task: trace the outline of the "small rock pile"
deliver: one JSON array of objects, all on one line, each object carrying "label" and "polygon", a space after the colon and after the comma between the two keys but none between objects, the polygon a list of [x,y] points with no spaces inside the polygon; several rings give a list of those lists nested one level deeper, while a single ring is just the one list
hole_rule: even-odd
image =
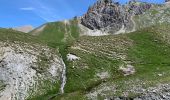
[{"label": "small rock pile", "polygon": [[135,69],[134,66],[130,65],[128,65],[125,67],[122,66],[118,69],[123,72],[124,76],[126,76],[131,75],[135,73]]}]

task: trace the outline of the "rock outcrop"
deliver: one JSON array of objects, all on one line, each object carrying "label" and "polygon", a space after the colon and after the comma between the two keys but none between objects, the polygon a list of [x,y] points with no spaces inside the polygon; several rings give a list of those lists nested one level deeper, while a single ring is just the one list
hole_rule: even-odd
[{"label": "rock outcrop", "polygon": [[128,4],[124,5],[119,4],[118,2],[114,2],[111,0],[98,0],[93,6],[89,7],[88,12],[83,16],[81,20],[81,24],[87,27],[92,30],[101,30],[105,32],[110,32],[108,33],[114,34],[120,31],[123,32],[125,32],[132,31],[134,26],[135,26],[133,22],[131,17],[134,15],[138,15],[143,13],[147,10],[151,8],[151,4],[139,2],[134,1],[130,1]]},{"label": "rock outcrop", "polygon": [[122,18],[123,20],[123,15],[119,15],[122,14],[121,11],[122,9],[120,5],[112,2],[111,0],[98,0],[94,5],[89,8],[87,14],[84,15],[82,19],[82,24],[93,30],[96,29],[98,29],[105,28],[113,23],[119,26],[114,26],[117,28],[121,28],[121,25],[123,21]]},{"label": "rock outcrop", "polygon": [[40,95],[46,93],[48,89],[49,90],[54,88],[54,84],[59,83],[64,67],[62,59],[57,55],[55,51],[45,46],[41,46],[37,44],[22,43],[18,42],[11,43],[5,42],[0,42],[0,83],[4,83],[3,88],[0,92],[0,100],[25,100],[29,97],[34,97],[32,96]]},{"label": "rock outcrop", "polygon": [[170,2],[170,0],[165,0],[165,2]]}]

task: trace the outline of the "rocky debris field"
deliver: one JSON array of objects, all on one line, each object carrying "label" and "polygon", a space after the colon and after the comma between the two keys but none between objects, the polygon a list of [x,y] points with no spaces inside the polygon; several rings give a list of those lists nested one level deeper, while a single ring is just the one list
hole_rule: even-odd
[{"label": "rocky debris field", "polygon": [[[98,99],[100,96],[104,98],[101,99],[108,100],[169,100],[170,98],[170,84],[159,84],[153,87],[145,88],[144,88],[140,85],[136,85],[133,87],[130,88],[132,89],[125,91],[127,92],[123,92],[120,96],[113,96],[111,95],[115,95],[117,90],[119,90],[116,85],[111,85],[107,83],[105,83],[101,85],[97,88],[93,89],[94,90],[87,94],[86,95],[88,99],[89,100],[98,100]],[[129,91],[133,92],[137,94],[129,94]],[[129,82],[127,81],[126,81],[127,83]],[[131,97],[128,96],[131,95]],[[134,82],[136,82],[135,80]]]},{"label": "rocky debris field", "polygon": [[141,95],[133,98],[132,96],[131,98],[125,97],[121,96],[123,97],[113,97],[105,99],[107,100],[170,100],[170,84],[162,84],[156,87],[150,87],[150,88],[146,90],[147,89],[143,89],[143,93],[142,91],[140,94]]}]

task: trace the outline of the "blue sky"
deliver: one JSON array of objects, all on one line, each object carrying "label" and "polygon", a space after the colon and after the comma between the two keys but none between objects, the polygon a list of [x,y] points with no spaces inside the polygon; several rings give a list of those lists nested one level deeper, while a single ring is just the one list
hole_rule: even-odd
[{"label": "blue sky", "polygon": [[[96,0],[0,0],[0,27],[14,27],[26,25],[31,25],[35,27],[36,27],[43,24],[47,22],[56,21],[60,20],[69,19],[75,16],[80,16],[84,14],[87,10],[89,6],[93,4]],[[142,0],[144,1],[157,3],[161,3],[165,0]],[[124,3],[128,1],[129,0],[116,0],[122,3]]]}]

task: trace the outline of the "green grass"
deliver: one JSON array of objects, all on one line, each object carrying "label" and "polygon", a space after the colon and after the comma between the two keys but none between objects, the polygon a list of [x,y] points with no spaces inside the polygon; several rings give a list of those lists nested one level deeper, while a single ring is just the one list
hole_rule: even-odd
[{"label": "green grass", "polygon": [[159,11],[157,10],[151,10],[151,14],[154,15],[159,13]]},{"label": "green grass", "polygon": [[[67,68],[67,84],[65,88],[65,91],[66,93],[79,90],[79,91],[84,90],[89,90],[89,89],[94,87],[102,82],[103,80],[100,79],[95,77],[96,74],[103,71],[107,71],[111,73],[114,72],[116,73],[115,66],[116,68],[117,61],[115,60],[110,59],[103,57],[104,58],[100,58],[90,54],[83,54],[82,52],[78,51],[75,52],[81,53],[79,55],[83,60],[72,63],[69,63],[69,66]],[[75,68],[71,67],[74,65]],[[84,67],[89,67],[87,68],[82,68]],[[115,74],[118,75],[120,74]]]},{"label": "green grass", "polygon": [[[41,33],[37,36],[33,36],[12,30],[0,29],[0,41],[18,41],[32,43],[39,43],[48,44],[49,47],[55,48],[59,48],[59,53],[61,54],[64,61],[67,67],[67,83],[65,87],[65,94],[59,94],[59,89],[60,83],[56,83],[53,88],[49,89],[45,87],[43,88],[48,91],[40,95],[33,96],[30,100],[47,100],[52,97],[55,100],[86,100],[85,94],[91,91],[95,88],[100,89],[100,84],[107,83],[111,85],[115,85],[117,90],[116,89],[116,94],[111,94],[119,96],[124,92],[130,90],[132,87],[140,85],[144,88],[147,88],[151,86],[154,86],[159,83],[166,83],[170,82],[169,74],[170,66],[170,44],[168,44],[169,38],[169,30],[168,25],[164,24],[156,26],[150,28],[135,32],[127,34],[111,36],[91,37],[85,36],[79,37],[79,31],[76,20],[70,21],[70,25],[66,25],[62,22],[49,23]],[[128,63],[135,66],[136,72],[135,74],[130,76],[124,77],[118,69],[121,64]],[[82,59],[72,62],[68,62],[66,56],[68,53],[72,53],[76,55]],[[95,75],[98,73],[105,72],[107,71],[110,75],[110,77],[106,79],[101,79]],[[47,61],[46,57],[42,56],[40,58],[42,62],[40,64],[43,69]],[[84,50],[73,49],[72,46],[78,46]],[[130,96],[132,97],[140,94],[130,92]],[[120,57],[125,55],[127,56],[123,59]],[[163,76],[158,76],[158,74],[163,74]],[[99,95],[99,98],[103,98],[103,97]]]},{"label": "green grass", "polygon": [[[123,45],[122,48],[128,48],[126,49],[121,51],[121,54],[123,52],[127,55],[126,59],[121,61],[120,59],[118,60],[109,58],[108,56],[103,54],[102,58],[99,53],[96,53],[103,49],[99,47],[98,49],[97,44],[105,43],[105,37],[89,37],[85,38],[81,38],[82,43],[78,40],[79,44],[75,43],[76,45],[81,44],[85,46],[84,49],[87,47],[86,50],[91,51],[87,48],[89,47],[93,49],[92,53],[82,52],[84,51],[78,50],[70,49],[70,52],[77,55],[77,56],[81,57],[81,61],[70,62],[67,68],[67,74],[68,80],[65,88],[66,94],[63,96],[66,98],[71,96],[69,95],[76,92],[81,93],[82,93],[81,96],[83,96],[90,91],[91,91],[95,88],[99,88],[99,86],[105,82],[111,85],[115,85],[117,89],[116,94],[112,94],[112,96],[114,95],[121,96],[123,92],[131,90],[131,87],[140,86],[144,87],[142,88],[147,88],[151,86],[155,86],[160,83],[166,83],[170,82],[169,74],[170,66],[170,60],[169,62],[170,54],[170,45],[161,38],[159,33],[152,30],[151,31],[145,30],[141,30],[143,31],[139,31],[132,33],[126,34],[118,37],[119,39],[118,43],[119,42],[120,44],[124,42],[120,38],[123,38],[129,41],[133,41],[134,42],[130,45]],[[127,77],[123,77],[121,73],[118,70],[118,68],[122,62],[126,62],[127,61],[134,66],[135,66],[136,72],[135,74]],[[104,80],[95,77],[96,73],[98,72],[102,72],[103,70],[108,71],[111,73],[111,78]],[[133,97],[141,94],[135,93],[132,91],[133,92],[129,92],[129,97]],[[120,51],[114,49],[112,48],[105,48],[105,50],[115,50],[118,54]],[[102,42],[97,42],[99,38],[103,38]],[[79,95],[80,97],[80,94],[74,94],[73,97],[77,97]],[[158,76],[158,74],[163,74],[163,76]],[[118,36],[112,36],[114,37],[109,37],[114,38]],[[114,42],[115,44],[113,45],[119,45]],[[100,96],[99,94],[99,98],[103,98]],[[91,44],[88,42],[91,41]],[[72,67],[74,64],[74,68]],[[92,45],[95,44],[96,46]],[[87,67],[88,65],[88,68],[84,68]]]},{"label": "green grass", "polygon": [[0,90],[1,92],[4,88],[5,90],[6,85],[0,80]]},{"label": "green grass", "polygon": [[[41,40],[45,41],[50,47],[54,47],[55,48],[59,46],[64,45],[73,41],[79,37],[79,30],[78,26],[77,22],[78,23],[76,19],[72,19],[74,20],[70,20],[69,23],[70,24],[66,24],[63,22],[55,22],[47,23],[45,28],[41,31],[39,33],[35,33],[37,34],[39,34],[35,36]],[[34,32],[36,32],[36,29],[34,30],[29,34],[35,34]]]},{"label": "green grass", "polygon": [[[57,82],[53,84],[50,84],[51,85],[53,86],[49,86],[49,83],[48,81],[44,82],[43,85],[45,83],[46,84],[45,87],[40,87],[43,88],[47,91],[46,92],[40,95],[37,95],[33,94],[28,98],[26,99],[29,100],[48,100],[53,97],[57,95],[58,94],[59,96],[58,92],[59,93],[60,84],[62,83],[58,82]],[[41,92],[40,90],[39,92]]]},{"label": "green grass", "polygon": [[53,23],[48,23],[44,29],[41,33],[39,33],[38,37],[43,40],[50,42],[48,43],[55,42],[60,43],[64,37],[65,27],[64,28],[64,23],[60,22],[57,22]]},{"label": "green grass", "polygon": [[[70,22],[66,26],[64,22],[54,22],[46,24],[46,26],[43,31],[42,31],[35,36],[37,38],[41,40],[45,43],[50,47],[57,49],[58,48],[61,55],[67,67],[69,63],[67,61],[66,55],[69,53],[68,48],[76,41],[79,36],[80,33],[79,32],[78,23],[76,19],[68,21]],[[56,90],[56,88],[53,89],[44,94],[35,96],[36,97],[32,97],[31,100],[46,100],[52,97],[60,96],[59,91]],[[41,65],[42,65],[42,69],[44,69],[44,67],[47,61],[46,62],[46,57],[40,57],[40,60],[43,61],[38,64]],[[34,32],[33,30],[32,32]],[[32,34],[31,32],[30,34]],[[59,95],[56,95],[57,94]]]},{"label": "green grass", "polygon": [[15,42],[15,41],[29,43],[37,43],[42,44],[43,43],[40,39],[29,34],[24,33],[20,32],[10,29],[2,29],[1,27],[0,32],[0,41],[2,41]]},{"label": "green grass", "polygon": [[[170,69],[170,63],[169,59],[170,55],[170,45],[166,43],[160,38],[159,39],[161,40],[158,40],[157,35],[158,34],[146,31],[141,31],[143,32],[138,32],[127,34],[134,42],[134,46],[129,49],[128,54],[128,61],[131,61],[131,65],[132,63],[134,65],[137,72],[133,75],[129,77],[125,77],[120,79],[115,80],[114,84],[116,84],[117,85],[119,90],[116,92],[120,95],[123,91],[127,91],[132,89],[130,88],[136,86],[140,85],[144,88],[147,88],[151,86],[155,86],[158,84],[163,83],[161,84],[169,83],[170,81],[169,75],[170,75],[169,71]],[[163,74],[163,76],[158,76],[158,74]],[[133,93],[134,94],[138,95],[139,94]],[[135,80],[140,80],[138,81]]]},{"label": "green grass", "polygon": [[[106,72],[108,72],[109,73],[111,78],[115,78],[123,75],[117,70],[119,66],[122,62],[116,57],[115,56],[113,52],[121,53],[122,55],[123,51],[125,53],[128,47],[131,46],[131,42],[128,38],[123,36],[124,35],[119,35],[117,36],[112,36],[92,37],[87,37],[89,36],[80,37],[74,44],[74,46],[79,46],[83,49],[90,52],[85,52],[82,50],[68,48],[68,52],[76,55],[81,58],[81,60],[72,62],[68,62],[67,67],[67,83],[65,88],[65,92],[67,93],[77,91],[89,91],[94,87],[101,84],[101,83],[106,80],[103,80],[96,76],[97,73]],[[108,80],[110,79],[105,79]],[[73,67],[74,65],[74,69]]]},{"label": "green grass", "polygon": [[[131,41],[127,38],[122,35],[118,36],[113,36],[93,37],[82,37],[75,42],[74,44],[75,46],[79,44],[81,44],[89,48],[83,48],[89,51],[92,53],[88,53],[81,50],[71,49],[73,48],[68,47],[67,50],[68,53],[72,53],[76,55],[82,59],[78,61],[70,62],[66,61],[67,65],[67,83],[65,87],[65,91],[64,98],[66,98],[70,97],[70,94],[75,94],[71,96],[73,97],[77,97],[78,95],[78,93],[81,97],[85,97],[83,95],[87,92],[91,91],[91,89],[92,89],[103,83],[103,82],[111,80],[118,77],[122,77],[122,73],[119,72],[118,69],[119,66],[122,62],[115,57],[113,57],[100,53],[100,51],[105,52],[109,54],[113,54],[111,52],[107,52],[110,50],[121,53],[124,51],[125,52],[128,46],[129,47],[131,45]],[[95,75],[98,73],[105,72],[106,72],[106,71],[110,74],[110,78],[106,79],[101,79]],[[57,100],[63,98],[63,96],[56,97],[55,100]],[[103,45],[101,46],[97,45],[94,43],[101,44]],[[92,51],[88,49],[93,48],[94,50]],[[117,46],[114,45],[118,44],[117,45]],[[73,93],[77,92],[76,93],[76,94]],[[127,40],[126,42],[124,41]],[[122,42],[121,44],[119,43]],[[104,47],[107,46],[106,48]],[[75,100],[77,99],[72,99]],[[73,67],[74,65],[74,69]]]},{"label": "green grass", "polygon": [[159,42],[161,41],[156,38],[153,37],[155,37],[153,33],[141,32],[142,33],[135,34],[131,34],[130,37],[131,38],[133,39],[135,44],[133,48],[129,50],[129,55],[127,56],[131,59],[133,59],[133,63],[134,62],[138,64],[159,64],[157,65],[164,64],[170,64],[170,63],[169,59],[170,55],[167,54],[170,54],[170,50],[167,49],[170,49],[170,46],[169,45],[164,43],[165,42]]},{"label": "green grass", "polygon": [[86,100],[86,97],[83,95],[85,94],[80,91],[76,91],[78,92],[66,93],[62,95],[60,95],[54,98],[54,100]]}]

